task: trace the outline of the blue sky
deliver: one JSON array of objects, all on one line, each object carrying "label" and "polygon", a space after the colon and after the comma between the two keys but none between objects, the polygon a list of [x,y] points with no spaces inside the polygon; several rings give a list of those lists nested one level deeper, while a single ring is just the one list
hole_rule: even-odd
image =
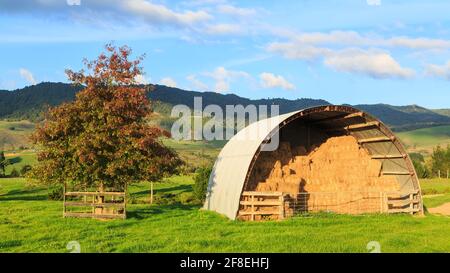
[{"label": "blue sky", "polygon": [[112,41],[117,45],[127,44],[138,54],[147,54],[143,65],[146,73],[141,82],[160,83],[190,90],[231,93],[250,98],[282,97],[292,99],[307,97],[324,99],[337,104],[387,103],[398,105],[416,104],[432,108],[450,108],[450,1],[398,1],[378,0],[320,1],[252,1],[206,0],[177,1],[161,0],[0,0],[0,89],[11,90],[43,81],[67,81],[63,69],[81,69],[83,58],[94,59],[103,49],[103,45]]}]

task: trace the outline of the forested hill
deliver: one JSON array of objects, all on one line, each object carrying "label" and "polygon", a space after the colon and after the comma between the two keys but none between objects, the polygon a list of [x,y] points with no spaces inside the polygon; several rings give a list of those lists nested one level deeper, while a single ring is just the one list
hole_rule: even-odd
[{"label": "forested hill", "polygon": [[[54,106],[74,99],[75,95],[82,87],[63,83],[57,83],[45,82],[39,84],[12,91],[0,90],[0,118],[26,119],[35,120],[39,118],[43,109],[48,106]],[[274,104],[279,105],[281,113],[285,113],[308,107],[330,104],[328,101],[317,99],[303,99],[291,100],[279,98],[253,100],[232,94],[221,94],[213,92],[200,92],[190,91],[159,85],[154,85],[153,91],[149,92],[149,97],[153,100],[162,102],[167,105],[171,105],[184,104],[193,108],[194,101],[194,97],[198,96],[203,98],[203,106],[210,104],[215,104],[220,106],[241,104],[245,106],[250,104],[261,105],[270,105]],[[450,117],[439,113],[416,105],[404,106],[394,106],[386,104],[374,104],[372,105],[362,104],[355,107],[372,114],[380,119],[395,129],[409,129],[425,127],[444,124],[450,124]]]}]

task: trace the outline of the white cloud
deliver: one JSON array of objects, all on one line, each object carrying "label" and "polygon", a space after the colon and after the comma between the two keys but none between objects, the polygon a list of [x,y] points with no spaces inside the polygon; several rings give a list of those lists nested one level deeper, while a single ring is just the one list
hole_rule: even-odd
[{"label": "white cloud", "polygon": [[274,88],[279,87],[283,89],[290,90],[292,90],[296,88],[293,84],[289,82],[283,77],[279,75],[275,75],[271,73],[266,72],[259,74],[261,81],[261,85],[265,88]]},{"label": "white cloud", "polygon": [[20,76],[26,80],[29,84],[35,85],[37,82],[34,77],[32,73],[28,70],[24,68],[20,68],[19,70]]},{"label": "white cloud", "polygon": [[207,85],[201,81],[197,79],[198,78],[194,75],[190,75],[186,77],[187,80],[192,83],[193,87],[199,91],[205,91],[209,89]]},{"label": "white cloud", "polygon": [[67,5],[66,1],[56,0],[32,0],[28,1],[0,1],[0,11],[12,12],[31,13],[39,15],[53,15],[64,16],[65,18],[78,20],[83,22],[104,21],[108,19],[115,18],[123,22],[124,20],[131,21],[136,18],[140,18],[149,24],[155,26],[162,26],[167,25],[183,27],[192,27],[193,25],[202,23],[211,20],[214,16],[203,10],[174,10],[162,4],[158,4],[148,0],[111,0],[107,1],[103,0],[82,0],[80,5],[75,7],[71,7]]},{"label": "white cloud", "polygon": [[215,35],[221,35],[236,34],[240,34],[244,33],[244,31],[240,25],[234,24],[217,24],[215,25],[210,25],[205,28],[205,32],[208,34]]},{"label": "white cloud", "polygon": [[164,77],[166,78],[161,79],[160,83],[163,85],[165,85],[169,87],[177,87],[177,84],[175,80],[169,77]]},{"label": "white cloud", "polygon": [[443,65],[439,65],[431,64],[427,65],[425,69],[425,74],[429,76],[432,76],[442,78],[448,80],[450,80],[450,61],[447,62],[447,63]]},{"label": "white cloud", "polygon": [[[180,25],[188,25],[186,26],[192,25],[195,23],[209,20],[213,17],[206,12],[201,10],[199,11],[192,11],[176,12],[170,9],[163,5],[155,4],[145,0],[129,0],[127,1],[120,1],[116,2],[120,7],[134,15],[142,16],[146,20],[153,23],[162,23]],[[110,4],[109,0],[106,4]]]},{"label": "white cloud", "polygon": [[256,10],[255,9],[243,8],[236,7],[232,5],[227,4],[225,5],[221,5],[217,7],[217,8],[219,12],[220,13],[237,17],[247,17],[252,16],[256,14]]},{"label": "white cloud", "polygon": [[380,6],[381,4],[381,0],[366,0],[367,4],[371,6]]},{"label": "white cloud", "polygon": [[414,70],[408,68],[404,68],[387,53],[373,50],[348,49],[342,51],[336,52],[331,55],[326,57],[323,63],[337,71],[354,73],[367,75],[374,78],[412,78],[415,74]]},{"label": "white cloud", "polygon": [[[276,48],[285,48],[288,50],[292,51],[297,47],[299,52],[305,47],[311,46],[312,47],[325,47],[329,48],[338,46],[357,47],[375,47],[404,48],[417,50],[418,49],[450,49],[450,40],[423,38],[424,37],[414,38],[403,36],[396,36],[388,38],[385,38],[373,35],[362,35],[354,31],[332,31],[327,33],[321,32],[314,32],[295,34],[291,32],[287,32],[291,38],[289,42],[278,42],[269,44],[267,49]],[[285,33],[279,34],[284,37]]]},{"label": "white cloud", "polygon": [[151,80],[152,79],[148,78],[141,74],[137,74],[139,75],[136,75],[134,81],[135,79],[136,83],[141,84],[149,84]]},{"label": "white cloud", "polygon": [[250,75],[248,73],[241,71],[237,71],[227,70],[226,68],[222,67],[218,67],[212,72],[208,72],[204,73],[204,75],[210,77],[215,80],[215,84],[214,89],[217,92],[224,92],[229,91],[231,82],[239,78],[250,78]]},{"label": "white cloud", "polygon": [[295,43],[271,43],[267,48],[268,52],[278,53],[282,55],[286,58],[291,59],[310,60],[318,58],[331,53],[332,51],[331,49],[313,46],[307,45],[298,45]]},{"label": "white cloud", "polygon": [[305,61],[318,60],[322,60],[325,65],[337,71],[353,73],[366,75],[375,78],[410,78],[415,75],[415,71],[409,68],[404,68],[385,50],[379,50],[373,49],[373,46],[378,46],[382,48],[406,48],[416,50],[420,49],[425,50],[450,48],[450,41],[435,39],[399,37],[394,37],[387,39],[378,37],[371,35],[360,35],[359,33],[351,31],[335,31],[328,33],[322,33],[318,32],[308,33],[304,33],[296,36],[288,42],[275,42],[270,44],[266,47],[267,51],[279,54],[289,59],[296,59]]}]

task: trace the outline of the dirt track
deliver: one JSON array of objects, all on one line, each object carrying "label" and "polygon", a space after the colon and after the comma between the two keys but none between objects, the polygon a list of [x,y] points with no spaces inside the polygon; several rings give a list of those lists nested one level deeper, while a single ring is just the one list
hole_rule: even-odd
[{"label": "dirt track", "polygon": [[442,205],[437,207],[428,209],[429,212],[433,214],[439,214],[443,215],[450,216],[450,203],[446,203]]}]

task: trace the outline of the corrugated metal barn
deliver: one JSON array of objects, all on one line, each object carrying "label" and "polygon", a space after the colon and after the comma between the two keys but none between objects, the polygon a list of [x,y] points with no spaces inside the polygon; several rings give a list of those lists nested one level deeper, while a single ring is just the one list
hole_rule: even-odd
[{"label": "corrugated metal barn", "polygon": [[[419,182],[412,163],[408,155],[399,140],[383,123],[366,113],[352,107],[328,105],[306,109],[262,120],[249,125],[233,137],[222,150],[217,159],[210,177],[208,190],[204,208],[223,214],[232,219],[254,220],[279,219],[306,212],[328,212],[353,214],[374,213],[424,213]],[[275,143],[276,149],[267,149]]]}]

